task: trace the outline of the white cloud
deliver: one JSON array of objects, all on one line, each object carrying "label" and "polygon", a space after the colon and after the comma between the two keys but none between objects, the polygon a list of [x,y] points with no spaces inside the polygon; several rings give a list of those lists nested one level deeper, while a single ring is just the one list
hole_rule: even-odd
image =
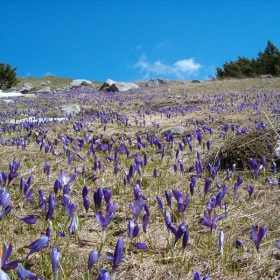
[{"label": "white cloud", "polygon": [[139,69],[142,73],[145,73],[145,78],[149,78],[151,74],[155,75],[170,76],[174,76],[177,78],[182,79],[187,78],[191,76],[195,76],[198,74],[198,70],[202,67],[200,64],[195,62],[194,58],[179,60],[174,63],[175,64],[170,65],[166,64],[159,60],[155,61],[156,62],[151,63],[147,61],[147,57],[145,55],[141,56],[139,60],[134,66],[134,67]]}]

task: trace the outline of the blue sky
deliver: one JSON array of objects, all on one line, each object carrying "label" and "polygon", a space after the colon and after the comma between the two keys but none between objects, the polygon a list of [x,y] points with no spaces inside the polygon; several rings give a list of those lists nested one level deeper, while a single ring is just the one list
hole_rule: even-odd
[{"label": "blue sky", "polygon": [[41,77],[47,75],[52,75],[60,77],[81,78],[97,81],[104,81],[108,78],[118,81],[137,81],[160,77],[175,80],[207,79],[209,75],[215,75],[217,67],[221,67],[225,61],[235,61],[239,55],[249,58],[256,58],[259,51],[264,51],[268,39],[280,49],[280,1],[265,0],[241,1],[237,0],[227,1],[210,0],[206,1],[154,0],[147,1],[129,0],[100,1],[94,0],[64,0],[0,0],[0,63],[8,63],[17,68],[17,77]]}]

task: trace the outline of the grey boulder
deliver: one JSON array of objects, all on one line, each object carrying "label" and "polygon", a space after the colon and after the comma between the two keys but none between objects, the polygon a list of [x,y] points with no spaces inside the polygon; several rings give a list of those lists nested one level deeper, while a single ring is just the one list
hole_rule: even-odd
[{"label": "grey boulder", "polygon": [[27,93],[33,90],[34,88],[31,83],[24,83],[23,85],[19,90],[19,92],[23,93]]},{"label": "grey boulder", "polygon": [[44,88],[37,90],[36,93],[50,93],[51,92],[50,87],[44,87]]},{"label": "grey boulder", "polygon": [[75,104],[73,104],[62,108],[61,110],[57,112],[57,115],[60,117],[65,117],[69,115],[74,116],[75,116],[80,113],[81,109],[79,105]]},{"label": "grey boulder", "polygon": [[115,83],[116,83],[116,82],[110,79],[107,79],[100,88],[100,90],[104,89],[108,89],[109,87]]},{"label": "grey boulder", "polygon": [[163,84],[167,84],[169,80],[168,79],[164,79],[159,78],[155,79],[150,79],[145,86],[150,87],[157,87]]},{"label": "grey boulder", "polygon": [[139,86],[133,83],[119,82],[114,81],[110,79],[107,79],[100,88],[100,90],[105,90],[108,92],[124,92],[129,90],[138,89],[139,87]]},{"label": "grey boulder", "polygon": [[89,86],[93,86],[92,82],[88,80],[82,79],[74,79],[76,80],[72,80],[71,84],[70,82],[70,87],[74,87]]},{"label": "grey boulder", "polygon": [[181,135],[185,133],[185,128],[181,126],[177,126],[170,128],[170,132],[174,135]]}]

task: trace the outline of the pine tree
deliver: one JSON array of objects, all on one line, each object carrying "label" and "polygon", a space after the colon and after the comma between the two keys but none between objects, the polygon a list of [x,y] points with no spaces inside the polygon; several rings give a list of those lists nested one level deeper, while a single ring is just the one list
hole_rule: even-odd
[{"label": "pine tree", "polygon": [[271,41],[268,41],[267,46],[264,51],[265,52],[259,52],[258,55],[258,59],[257,59],[260,65],[260,68],[261,74],[269,74],[274,76],[278,76],[279,74],[280,60],[280,53],[277,47],[273,45]]},{"label": "pine tree", "polygon": [[243,57],[239,56],[237,61],[233,62],[233,61],[223,63],[223,68],[216,68],[216,77],[220,79],[229,78],[235,78],[254,77],[259,76],[265,74],[269,74],[273,76],[280,76],[280,53],[277,47],[273,45],[271,41],[268,41],[267,45],[264,52],[259,52],[257,59],[250,59]]},{"label": "pine tree", "polygon": [[7,64],[0,63],[0,89],[8,89],[17,84],[16,73],[16,68],[12,68],[11,65]]}]

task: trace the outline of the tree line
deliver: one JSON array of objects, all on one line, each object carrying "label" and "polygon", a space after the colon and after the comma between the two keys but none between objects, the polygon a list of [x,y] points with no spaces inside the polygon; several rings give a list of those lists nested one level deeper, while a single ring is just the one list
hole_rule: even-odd
[{"label": "tree line", "polygon": [[225,62],[222,66],[222,68],[216,68],[216,76],[218,79],[231,78],[236,78],[257,77],[263,75],[280,76],[280,53],[277,47],[269,40],[266,47],[264,51],[258,53],[258,57],[255,59],[250,59],[243,57],[238,57],[237,61]]}]

